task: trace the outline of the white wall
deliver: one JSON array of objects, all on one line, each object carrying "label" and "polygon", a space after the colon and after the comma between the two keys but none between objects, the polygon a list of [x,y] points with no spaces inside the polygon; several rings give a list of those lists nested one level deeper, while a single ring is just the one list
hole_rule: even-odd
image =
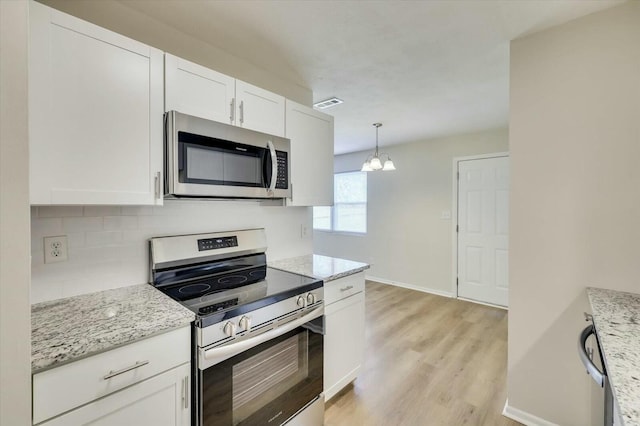
[{"label": "white wall", "polygon": [[[105,206],[33,207],[31,223],[32,235],[32,303],[112,288],[148,282],[148,237],[265,227],[268,246],[267,261],[312,253],[312,234],[302,237],[301,226],[311,229],[311,209],[306,207],[286,207],[262,206],[256,201],[201,201],[165,200],[165,205],[160,207]],[[67,235],[69,244],[69,261],[44,265],[43,236]]]},{"label": "white wall", "polygon": [[[274,92],[305,105],[311,105],[313,95],[306,82],[284,61],[275,61],[269,65],[275,68],[275,72],[271,72],[251,61],[252,58],[261,56],[262,52],[230,52],[225,49],[225,38],[205,41],[199,40],[142,13],[116,0],[85,1],[71,0],[40,0],[45,4],[98,25],[178,56]],[[188,2],[184,2],[184,7],[188,7]],[[215,26],[215,19],[210,23]]]},{"label": "white wall", "polygon": [[[440,219],[441,211],[452,210],[452,187],[453,157],[508,151],[507,129],[497,129],[489,131],[448,137],[408,144],[396,145],[383,149],[390,154],[397,168],[394,172],[373,172],[368,174],[368,231],[366,235],[354,235],[314,231],[314,253],[371,263],[372,267],[367,273],[368,277],[444,294],[452,294],[452,221]],[[359,170],[371,151],[335,156],[335,172]]]},{"label": "white wall", "polygon": [[0,425],[14,425],[19,426],[31,424],[30,306],[29,301],[29,180],[27,102],[27,20],[28,12],[26,1],[0,1],[0,243]]},{"label": "white wall", "polygon": [[512,42],[511,48],[510,135],[511,171],[510,286],[508,399],[511,406],[560,425],[602,424],[601,418],[590,418],[589,409],[593,385],[578,360],[576,345],[579,331],[586,325],[582,313],[589,309],[584,287],[592,286],[640,292],[640,168],[638,164],[640,157],[640,2],[630,2]]}]

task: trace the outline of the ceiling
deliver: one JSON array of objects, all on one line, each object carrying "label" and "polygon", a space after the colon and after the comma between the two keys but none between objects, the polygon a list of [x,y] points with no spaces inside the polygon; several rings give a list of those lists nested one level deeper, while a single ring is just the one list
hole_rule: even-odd
[{"label": "ceiling", "polygon": [[345,103],[324,111],[335,116],[335,154],[372,149],[376,138],[373,122],[382,122],[380,146],[418,141],[436,137],[508,126],[509,40],[621,3],[615,0],[565,0],[384,1],[289,1],[119,0],[124,4],[246,60],[261,68],[312,89],[315,102],[337,95]]}]

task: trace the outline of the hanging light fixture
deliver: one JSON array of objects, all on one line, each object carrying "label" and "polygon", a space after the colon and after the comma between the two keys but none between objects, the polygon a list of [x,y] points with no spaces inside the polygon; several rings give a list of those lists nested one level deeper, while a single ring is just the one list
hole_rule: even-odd
[{"label": "hanging light fixture", "polygon": [[[362,171],[366,172],[382,170],[383,171],[387,171],[396,170],[393,162],[388,154],[384,153],[380,154],[378,147],[378,130],[382,125],[382,123],[374,123],[373,126],[376,127],[376,146],[375,151],[373,155],[368,157],[364,163],[361,170]],[[382,162],[381,158],[387,157],[384,162]]]}]

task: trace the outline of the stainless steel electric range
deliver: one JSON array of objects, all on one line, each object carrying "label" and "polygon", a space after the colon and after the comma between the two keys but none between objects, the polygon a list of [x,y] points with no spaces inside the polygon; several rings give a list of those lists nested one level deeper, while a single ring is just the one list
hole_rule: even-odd
[{"label": "stainless steel electric range", "polygon": [[201,426],[256,425],[321,426],[324,416],[323,375],[323,281],[269,268],[266,264],[266,237],[263,228],[228,232],[152,238],[150,242],[150,283],[197,314],[192,337],[193,370],[192,389],[193,424]]}]

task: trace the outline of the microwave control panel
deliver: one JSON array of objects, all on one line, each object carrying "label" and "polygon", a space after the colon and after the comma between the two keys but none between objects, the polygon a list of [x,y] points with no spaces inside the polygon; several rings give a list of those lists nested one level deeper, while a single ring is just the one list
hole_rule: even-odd
[{"label": "microwave control panel", "polygon": [[278,189],[287,189],[289,185],[288,184],[288,160],[287,153],[282,151],[276,151],[276,155],[278,164],[278,170],[275,188]]},{"label": "microwave control panel", "polygon": [[198,251],[204,251],[238,246],[237,236],[231,236],[229,237],[214,238],[204,239],[198,239]]}]

